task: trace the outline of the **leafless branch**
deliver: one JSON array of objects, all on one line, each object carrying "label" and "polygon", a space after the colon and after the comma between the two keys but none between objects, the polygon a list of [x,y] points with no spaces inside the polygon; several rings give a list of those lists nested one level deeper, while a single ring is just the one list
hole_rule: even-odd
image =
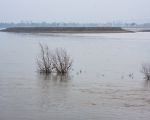
[{"label": "leafless branch", "polygon": [[150,64],[142,64],[142,71],[140,71],[144,74],[145,78],[145,79],[150,80]]},{"label": "leafless branch", "polygon": [[61,48],[58,48],[53,51],[53,52],[49,50],[48,46],[47,45],[43,46],[42,44],[38,44],[40,45],[40,55],[37,59],[37,63],[39,71],[42,73],[50,73],[55,72],[59,74],[64,74],[68,73],[72,65],[72,61],[73,62],[69,55],[68,55],[66,50]]},{"label": "leafless branch", "polygon": [[52,58],[54,69],[55,67],[56,72],[60,74],[64,74],[68,72],[70,69],[72,65],[73,60],[70,58],[65,49],[59,48],[58,50],[58,48],[54,51],[53,58],[52,56],[53,60]]},{"label": "leafless branch", "polygon": [[38,44],[40,45],[40,51],[41,49],[40,54],[40,55],[37,59],[37,63],[39,71],[43,73],[51,73],[53,69],[52,59],[51,56],[52,56],[50,51],[47,45],[43,46],[42,44]]}]

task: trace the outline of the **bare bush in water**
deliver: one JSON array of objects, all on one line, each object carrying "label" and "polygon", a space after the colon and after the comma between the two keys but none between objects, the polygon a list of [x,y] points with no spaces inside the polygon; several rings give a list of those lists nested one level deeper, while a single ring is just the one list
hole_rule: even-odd
[{"label": "bare bush in water", "polygon": [[43,46],[42,44],[38,44],[40,45],[40,55],[37,59],[37,63],[39,71],[42,73],[51,73],[53,69],[52,58],[52,54],[49,49],[47,45]]},{"label": "bare bush in water", "polygon": [[55,70],[58,74],[64,74],[68,73],[72,65],[73,60],[72,60],[65,49],[59,48],[58,50],[58,48],[54,51],[52,59],[53,63],[53,66]]},{"label": "bare bush in water", "polygon": [[142,64],[142,71],[141,71],[144,75],[146,80],[150,80],[150,64]]},{"label": "bare bush in water", "polygon": [[59,48],[55,49],[54,51],[50,51],[47,45],[43,46],[44,45],[40,44],[40,51],[41,49],[40,55],[37,60],[37,62],[38,68],[41,73],[50,73],[55,72],[59,74],[64,74],[68,73],[70,69],[72,66],[72,60],[65,49]]}]

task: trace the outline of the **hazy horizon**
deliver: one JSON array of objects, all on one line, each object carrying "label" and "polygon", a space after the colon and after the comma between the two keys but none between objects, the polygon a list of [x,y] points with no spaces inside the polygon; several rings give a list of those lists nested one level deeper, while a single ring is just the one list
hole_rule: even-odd
[{"label": "hazy horizon", "polygon": [[90,23],[111,22],[115,21],[116,22],[135,22],[140,23],[149,22],[150,20],[150,14],[148,13],[150,10],[150,6],[149,8],[150,1],[148,0],[112,0],[114,1],[106,0],[54,0],[12,0],[14,1],[6,0],[0,0],[0,12],[1,16],[0,18],[0,22],[20,22],[21,20],[25,21],[42,22],[42,21],[49,22],[69,22]]}]

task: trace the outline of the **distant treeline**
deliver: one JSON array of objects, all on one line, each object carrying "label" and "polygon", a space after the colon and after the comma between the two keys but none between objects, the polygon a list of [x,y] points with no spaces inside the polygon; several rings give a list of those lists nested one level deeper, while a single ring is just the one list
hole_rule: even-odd
[{"label": "distant treeline", "polygon": [[142,28],[142,27],[146,28],[150,28],[150,23],[136,24],[138,23],[114,23],[116,22],[108,23],[83,23],[85,24],[79,23],[55,23],[57,22],[51,23],[43,22],[39,23],[31,22],[22,22],[18,23],[0,23],[0,28],[16,27],[132,27],[130,28],[138,27]]}]

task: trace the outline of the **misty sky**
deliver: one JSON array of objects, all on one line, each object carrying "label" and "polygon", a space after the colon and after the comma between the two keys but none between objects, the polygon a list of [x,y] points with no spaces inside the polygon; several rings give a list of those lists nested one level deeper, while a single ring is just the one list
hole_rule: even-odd
[{"label": "misty sky", "polygon": [[140,22],[138,23],[146,22],[150,22],[150,0],[0,0],[0,22],[19,22],[22,20],[27,21],[42,22],[40,21],[53,22],[111,22],[115,21],[120,22],[118,21],[127,22]]}]

